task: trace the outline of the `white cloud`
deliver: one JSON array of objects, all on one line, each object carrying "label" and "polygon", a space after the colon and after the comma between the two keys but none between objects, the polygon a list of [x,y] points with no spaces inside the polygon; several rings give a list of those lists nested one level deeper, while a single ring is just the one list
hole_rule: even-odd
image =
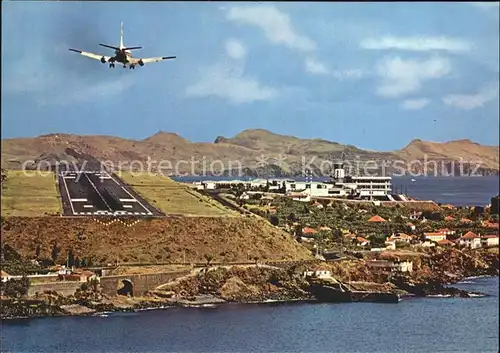
[{"label": "white cloud", "polygon": [[297,49],[303,51],[312,51],[316,49],[316,43],[306,36],[297,34],[291,23],[290,19],[288,15],[278,10],[275,6],[262,5],[250,6],[244,7],[236,6],[231,8],[227,13],[227,18],[232,21],[261,28],[264,32],[268,40],[276,44],[281,44],[293,49]]},{"label": "white cloud", "polygon": [[419,99],[412,99],[406,100],[402,103],[401,107],[406,110],[418,110],[423,108],[429,104],[430,100],[425,98],[421,98]]},{"label": "white cloud", "polygon": [[340,81],[345,80],[362,78],[365,74],[364,70],[356,69],[334,70],[333,71],[329,70],[325,64],[315,59],[311,58],[307,58],[305,61],[305,67],[306,71],[312,74],[319,75],[323,75],[328,76]]},{"label": "white cloud", "polygon": [[442,100],[445,105],[451,106],[460,109],[467,110],[471,110],[476,108],[483,107],[487,103],[497,98],[499,94],[498,84],[479,91],[478,93],[469,95],[461,94],[452,94],[445,96]]},{"label": "white cloud", "polygon": [[339,80],[350,79],[357,79],[362,78],[365,74],[366,73],[362,70],[358,69],[349,69],[345,70],[337,70],[332,73],[332,76]]},{"label": "white cloud", "polygon": [[360,44],[361,48],[372,50],[380,50],[395,49],[411,51],[427,51],[436,50],[456,52],[471,50],[470,44],[463,40],[444,37],[401,37],[385,36],[387,37],[365,39]]},{"label": "white cloud", "polygon": [[255,79],[243,77],[243,71],[239,68],[230,68],[220,65],[216,65],[211,68],[204,70],[205,74],[199,82],[187,88],[186,93],[187,97],[206,97],[213,96],[226,99],[235,104],[249,103],[256,101],[264,101],[269,100],[277,96],[277,92],[274,88],[263,86]]},{"label": "white cloud", "polygon": [[226,51],[231,58],[236,59],[241,59],[245,57],[247,52],[245,47],[244,47],[242,43],[237,40],[233,39],[230,39],[226,41]]},{"label": "white cloud", "polygon": [[399,57],[384,58],[377,66],[377,73],[382,79],[382,83],[377,89],[377,94],[384,97],[393,98],[419,91],[423,82],[430,80],[439,78],[444,76],[451,71],[451,65],[447,59],[438,57],[434,57],[426,60],[405,60]]},{"label": "white cloud", "polygon": [[305,62],[305,68],[307,72],[314,74],[320,74],[325,75],[323,74],[328,74],[328,70],[324,64],[315,59],[311,58],[307,58]]}]

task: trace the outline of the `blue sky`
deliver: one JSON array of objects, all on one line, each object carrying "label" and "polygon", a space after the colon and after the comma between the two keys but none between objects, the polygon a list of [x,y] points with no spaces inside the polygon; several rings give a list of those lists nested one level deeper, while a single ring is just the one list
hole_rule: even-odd
[{"label": "blue sky", "polygon": [[[499,3],[295,3],[97,2],[21,2],[7,1],[2,4],[2,138],[35,136],[48,133],[105,134],[137,139],[145,138],[160,130],[174,132],[192,141],[212,141],[219,135],[230,137],[245,129],[260,128],[305,138],[321,138],[369,149],[388,150],[401,148],[415,138],[433,141],[446,141],[467,138],[483,144],[498,145],[499,105]],[[107,55],[112,53],[97,43],[118,44],[120,21],[124,21],[124,41],[127,46],[144,46],[134,56],[150,57],[176,55],[177,59],[148,65],[132,70],[109,66],[68,51],[70,47]]]}]

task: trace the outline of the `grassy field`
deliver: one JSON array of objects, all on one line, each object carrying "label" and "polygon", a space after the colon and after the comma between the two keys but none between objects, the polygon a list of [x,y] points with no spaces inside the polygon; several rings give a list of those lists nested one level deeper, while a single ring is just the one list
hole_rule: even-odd
[{"label": "grassy field", "polygon": [[240,214],[226,208],[210,198],[199,194],[185,185],[175,182],[167,176],[145,173],[140,175],[123,172],[117,175],[125,182],[131,186],[143,197],[154,206],[166,213],[182,214],[189,216],[235,216]]},{"label": "grassy field", "polygon": [[53,173],[46,172],[42,173],[23,171],[8,171],[5,183],[5,187],[2,191],[1,200],[2,212],[2,216],[25,216],[29,217],[40,216],[47,214],[55,214],[61,212],[61,205],[59,195],[55,178]]}]

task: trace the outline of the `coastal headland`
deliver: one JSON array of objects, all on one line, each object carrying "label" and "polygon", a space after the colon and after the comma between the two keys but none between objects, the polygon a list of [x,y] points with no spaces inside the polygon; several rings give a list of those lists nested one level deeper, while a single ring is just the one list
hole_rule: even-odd
[{"label": "coastal headland", "polygon": [[[304,202],[262,191],[259,196],[242,199],[240,190],[228,190],[219,198],[159,175],[123,175],[120,190],[102,186],[88,176],[88,182],[63,181],[60,175],[21,171],[2,171],[2,318],[54,315],[85,315],[114,310],[133,310],[150,307],[202,305],[225,302],[318,301],[314,285],[331,288],[335,285],[349,293],[391,293],[399,298],[409,295],[445,295],[469,297],[469,293],[445,286],[468,276],[498,275],[498,216],[488,208],[463,208],[433,204],[432,208],[405,207],[403,203],[384,205],[320,199]],[[126,213],[127,202],[141,202],[145,210],[157,209],[162,215],[131,215]],[[74,204],[82,200],[92,207],[90,214],[74,211]],[[118,194],[122,189],[131,195],[126,200]],[[64,198],[61,190],[70,194]],[[109,207],[104,213],[100,208]]]}]

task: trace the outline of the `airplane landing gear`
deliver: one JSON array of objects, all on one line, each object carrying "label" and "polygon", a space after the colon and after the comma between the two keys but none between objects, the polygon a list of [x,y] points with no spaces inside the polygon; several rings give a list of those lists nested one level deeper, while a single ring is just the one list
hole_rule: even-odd
[{"label": "airplane landing gear", "polygon": [[126,67],[126,65],[123,65],[124,70]]},{"label": "airplane landing gear", "polygon": [[115,66],[115,64],[114,63],[110,63],[109,66],[110,68],[114,68]]},{"label": "airplane landing gear", "polygon": [[130,67],[129,68],[134,70],[135,68],[135,66],[134,65],[130,65]]}]

